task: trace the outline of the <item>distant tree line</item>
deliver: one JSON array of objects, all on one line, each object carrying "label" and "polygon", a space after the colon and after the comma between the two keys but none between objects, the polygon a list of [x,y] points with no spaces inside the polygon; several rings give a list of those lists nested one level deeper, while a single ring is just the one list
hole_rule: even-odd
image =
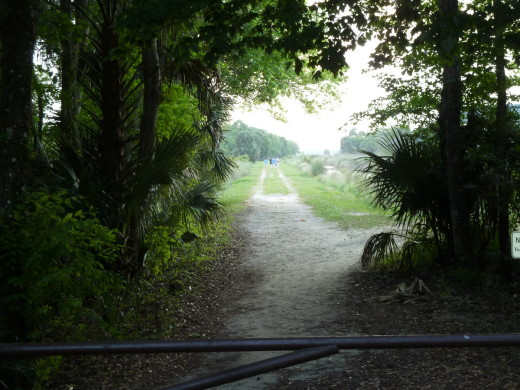
[{"label": "distant tree line", "polygon": [[[373,133],[368,133],[361,131],[357,131],[354,127],[349,132],[348,136],[341,138],[340,143],[340,153],[347,154],[357,154],[366,151],[374,153],[381,151],[380,140],[382,136],[390,131],[389,129],[382,129]],[[400,128],[399,133],[408,133],[411,131],[407,128]]]},{"label": "distant tree line", "polygon": [[267,158],[292,156],[299,152],[299,148],[297,144],[284,138],[267,132],[267,131],[249,126],[240,121],[237,121],[225,128],[225,140],[222,145],[222,148],[227,155],[234,156],[241,156],[246,155],[252,163]]},{"label": "distant tree line", "polygon": [[377,151],[376,137],[373,135],[367,134],[363,132],[358,133],[350,131],[352,132],[348,135],[340,139],[340,152],[344,154],[354,154],[359,153],[359,150],[367,150],[373,152]]}]

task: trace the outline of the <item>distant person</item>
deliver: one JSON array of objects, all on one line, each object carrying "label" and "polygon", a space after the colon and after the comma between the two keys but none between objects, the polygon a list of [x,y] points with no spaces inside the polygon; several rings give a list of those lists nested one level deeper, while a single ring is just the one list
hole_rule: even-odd
[{"label": "distant person", "polygon": [[266,157],[264,160],[264,167],[267,167],[268,163],[269,163],[269,161]]},{"label": "distant person", "polygon": [[280,163],[280,159],[278,158],[276,158],[275,161],[275,166],[278,167]]}]

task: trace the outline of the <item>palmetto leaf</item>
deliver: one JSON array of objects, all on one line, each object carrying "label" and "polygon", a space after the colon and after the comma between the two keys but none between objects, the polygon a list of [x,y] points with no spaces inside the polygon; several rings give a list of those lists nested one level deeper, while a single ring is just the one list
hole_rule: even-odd
[{"label": "palmetto leaf", "polygon": [[445,218],[449,219],[448,196],[445,180],[441,172],[441,164],[438,155],[432,146],[409,134],[402,134],[395,130],[382,137],[379,143],[389,154],[382,157],[367,151],[360,151],[368,157],[363,158],[365,165],[359,171],[363,178],[362,183],[366,192],[373,196],[373,204],[391,212],[400,226],[406,228],[420,221],[426,220],[436,225],[446,223]]},{"label": "palmetto leaf", "polygon": [[198,184],[183,195],[186,202],[186,208],[189,214],[204,226],[222,216],[224,212],[220,203],[215,197],[211,196],[215,191],[215,185],[208,182],[203,182]]},{"label": "palmetto leaf", "polygon": [[[381,232],[370,237],[364,247],[361,259],[361,264],[363,268],[368,268],[374,265],[379,265],[388,262],[398,264],[401,269],[410,268],[413,262],[413,257],[419,245],[418,241],[413,240],[406,236],[396,232]],[[396,240],[396,239],[405,240],[400,248]]]},{"label": "palmetto leaf", "polygon": [[175,192],[182,192],[183,173],[188,167],[199,140],[199,135],[192,133],[185,133],[175,132],[170,138],[157,144],[156,148],[155,155],[149,157],[142,162],[133,181],[132,190],[127,197],[127,219],[136,218],[145,211],[149,198],[153,191],[156,191],[158,186],[168,186]]},{"label": "palmetto leaf", "polygon": [[180,63],[176,63],[167,69],[168,76],[176,80],[181,84],[197,98],[199,111],[204,117],[204,121],[197,126],[201,132],[210,135],[214,149],[216,150],[222,138],[222,124],[227,121],[232,102],[224,90],[224,85],[221,83],[219,71],[209,66],[199,59],[193,59]]},{"label": "palmetto leaf", "polygon": [[218,182],[222,182],[228,179],[231,174],[236,166],[236,163],[228,157],[221,151],[205,150],[198,154],[197,159],[199,163],[202,167],[207,168],[207,172],[210,178]]},{"label": "palmetto leaf", "polygon": [[396,233],[392,232],[383,232],[372,236],[365,244],[361,258],[361,263],[362,267],[367,268],[373,265],[382,263],[386,260],[395,257],[398,250],[397,244],[395,240]]},{"label": "palmetto leaf", "polygon": [[[364,163],[357,173],[361,176],[365,192],[372,196],[372,200],[375,205],[391,213],[400,228],[404,229],[407,235],[413,236],[413,232],[425,236],[432,235],[438,251],[442,253],[444,243],[449,242],[451,236],[449,200],[446,180],[444,176],[438,150],[434,144],[422,140],[411,134],[403,134],[395,129],[380,138],[379,143],[388,154],[382,156],[366,151],[361,151],[366,157],[361,158]],[[369,263],[374,259],[379,259],[380,249],[385,236],[381,236],[369,246],[365,262]],[[403,262],[409,262],[413,247],[405,247]],[[369,251],[376,250],[375,254]]]}]

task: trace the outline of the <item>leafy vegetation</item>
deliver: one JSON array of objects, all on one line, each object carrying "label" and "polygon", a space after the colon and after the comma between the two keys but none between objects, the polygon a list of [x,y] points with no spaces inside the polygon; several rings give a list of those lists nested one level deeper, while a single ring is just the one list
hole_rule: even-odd
[{"label": "leafy vegetation", "polygon": [[[365,191],[372,196],[374,204],[384,210],[388,211],[401,229],[395,233],[404,243],[399,250],[392,237],[392,233],[386,233],[374,236],[367,244],[363,258],[364,265],[368,266],[375,263],[387,263],[391,257],[401,266],[412,267],[419,264],[439,265],[443,267],[459,268],[453,258],[453,238],[450,214],[450,203],[446,178],[443,173],[438,144],[424,139],[418,133],[406,134],[395,131],[380,140],[380,145],[387,151],[382,156],[364,150],[364,164],[359,171]],[[497,215],[489,212],[489,206],[494,203],[493,190],[489,185],[496,185],[497,177],[492,174],[493,168],[486,163],[486,159],[480,156],[476,165],[468,164],[467,179],[473,185],[473,194],[468,200],[471,213],[471,226],[479,246],[474,248],[476,263],[472,268],[483,271],[497,273],[501,265],[500,257],[497,253],[496,237],[498,228]],[[477,190],[487,188],[484,192]],[[477,151],[469,147],[470,151]]]},{"label": "leafy vegetation", "polygon": [[[250,49],[231,63],[223,63],[222,74],[223,79],[231,90],[239,92],[242,99],[241,104],[249,108],[256,105],[268,103],[267,109],[276,117],[280,119],[284,119],[284,108],[280,97],[291,97],[301,102],[306,112],[316,112],[325,107],[339,97],[338,86],[343,79],[339,77],[334,77],[328,72],[323,72],[320,78],[316,79],[314,70],[302,69],[301,73],[296,73],[293,67],[288,65],[280,52],[275,51],[270,53],[257,49]],[[290,88],[283,87],[290,84]]]},{"label": "leafy vegetation", "polygon": [[[370,199],[361,195],[355,179],[352,175],[352,171],[344,168],[335,168],[337,172],[324,174],[317,177],[313,176],[309,168],[313,160],[318,160],[322,157],[305,157],[301,159],[294,159],[283,163],[280,167],[288,179],[305,202],[312,206],[318,216],[336,222],[345,229],[364,228],[387,225],[390,221],[376,209],[370,205]],[[346,161],[340,157],[336,161],[333,157],[327,160],[327,164],[337,167]]]},{"label": "leafy vegetation", "polygon": [[[390,212],[397,225],[403,228],[410,238],[410,244],[421,234],[431,237],[431,245],[437,248],[437,258],[439,262],[447,261],[446,251],[446,240],[450,239],[450,225],[449,202],[446,182],[441,169],[441,163],[435,150],[428,144],[419,140],[412,136],[395,131],[380,140],[381,146],[387,150],[388,156],[380,156],[365,150],[366,163],[359,171],[363,179],[362,183],[367,191],[373,198],[373,203],[382,209]],[[387,251],[381,250],[372,256],[367,255],[370,251],[367,245],[367,250],[364,256],[364,264],[368,265],[372,261],[383,261]],[[395,251],[396,247],[394,242],[386,235],[380,235],[368,244],[377,246],[386,243],[392,247],[391,252]],[[379,245],[375,245],[375,241],[380,241]]]},{"label": "leafy vegetation", "polygon": [[[512,201],[515,187],[516,152],[513,146],[517,131],[517,122],[512,117],[514,95],[510,94],[510,88],[517,83],[518,65],[512,61],[518,58],[518,45],[512,42],[518,37],[518,14],[510,2],[496,1],[481,1],[461,2],[453,0],[438,3],[396,2],[393,7],[380,7],[373,1],[368,0],[363,4],[375,6],[368,14],[372,22],[367,28],[366,32],[378,34],[380,42],[372,56],[372,66],[383,67],[389,64],[398,65],[406,76],[382,76],[382,85],[389,93],[370,107],[367,113],[374,123],[384,126],[396,121],[401,126],[413,126],[421,141],[429,143],[440,163],[440,171],[444,177],[448,199],[450,237],[446,237],[442,262],[453,266],[484,269],[499,260],[493,271],[511,275],[514,264],[511,260],[510,247],[511,221],[516,219]],[[422,221],[427,225],[420,237],[427,238],[434,228],[428,221]],[[483,249],[497,247],[499,251],[483,255]],[[478,194],[485,194],[486,200],[480,199]],[[484,155],[493,158],[491,165]],[[480,157],[473,159],[475,151]],[[494,143],[488,136],[495,137]],[[492,181],[495,187],[488,187]]]}]

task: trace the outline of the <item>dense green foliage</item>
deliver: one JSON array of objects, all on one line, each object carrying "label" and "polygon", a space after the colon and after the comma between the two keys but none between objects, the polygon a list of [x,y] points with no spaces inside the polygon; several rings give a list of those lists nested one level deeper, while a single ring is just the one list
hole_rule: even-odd
[{"label": "dense green foliage", "polygon": [[[434,139],[426,139],[420,131],[410,134],[393,131],[378,141],[384,151],[380,155],[366,151],[361,152],[366,156],[359,171],[366,191],[372,196],[374,204],[390,213],[401,229],[393,234],[387,233],[375,236],[368,243],[363,259],[365,265],[389,261],[389,256],[402,266],[413,267],[414,264],[427,264],[456,267],[451,250],[452,231],[449,194],[438,144]],[[468,122],[468,130],[473,130],[472,136],[468,141],[466,180],[471,184],[471,192],[467,199],[471,218],[472,233],[478,246],[473,249],[476,260],[475,268],[495,272],[500,271],[501,263],[496,240],[498,227],[496,203],[497,199],[496,189],[501,180],[495,171],[497,162],[491,146],[493,140],[484,138],[493,135],[492,126],[481,117],[481,125],[487,127],[478,129],[470,128],[473,124]],[[518,197],[517,190],[519,186],[515,175],[508,184],[514,200]],[[509,156],[513,169],[518,169],[518,152],[514,151]],[[509,216],[516,223],[518,219],[518,209],[512,205]],[[404,244],[399,250],[391,235],[406,239]],[[512,129],[518,128],[518,120],[512,114],[510,125]]]},{"label": "dense green foliage", "polygon": [[[381,141],[386,150],[384,159],[369,152],[366,173],[368,190],[382,200],[379,204],[392,212],[415,246],[429,251],[430,260],[451,267],[468,267],[511,275],[514,264],[511,259],[510,234],[513,224],[518,218],[514,203],[518,163],[516,143],[518,124],[510,103],[516,101],[511,88],[518,83],[518,8],[514,2],[480,0],[467,2],[448,0],[440,2],[392,1],[379,2],[368,0],[360,2],[367,6],[366,16],[371,22],[364,31],[368,35],[377,34],[379,44],[372,56],[372,65],[379,68],[389,65],[399,65],[403,74],[381,75],[381,86],[389,93],[375,102],[360,117],[370,118],[374,128],[394,124],[415,129],[413,137],[396,134]],[[430,189],[422,176],[439,178]],[[444,197],[438,197],[437,188],[444,188]],[[392,245],[384,235],[380,241]],[[404,246],[402,252],[410,253],[410,247]],[[388,194],[393,201],[385,199]]]},{"label": "dense green foliage", "polygon": [[100,297],[115,293],[122,285],[122,280],[113,270],[117,258],[116,233],[103,226],[91,211],[81,209],[81,198],[71,196],[63,191],[52,193],[35,191],[27,194],[25,199],[14,208],[10,216],[3,214],[0,219],[0,243],[2,247],[0,277],[4,282],[2,286],[2,296],[6,304],[4,309],[12,315],[1,317],[2,321],[15,320],[16,324],[0,323],[1,329],[9,329],[13,324],[28,330],[30,339],[47,339],[80,340],[85,337],[84,328],[89,327],[89,331],[99,337],[107,332],[111,325],[100,315],[106,308]]},{"label": "dense green foliage", "polygon": [[296,155],[299,151],[298,145],[294,142],[273,134],[261,129],[251,127],[240,121],[238,121],[225,128],[225,140],[222,145],[222,149],[229,155],[234,156],[247,156],[251,162],[267,159],[278,158]]},{"label": "dense green foliage", "polygon": [[[2,2],[0,18],[0,225],[4,250],[0,270],[0,336],[3,341],[81,340],[129,335],[119,313],[124,310],[133,321],[137,321],[136,307],[156,296],[153,289],[164,280],[182,285],[187,264],[205,262],[205,248],[199,245],[225,211],[216,195],[237,165],[222,151],[223,129],[234,101],[244,97],[259,102],[274,103],[278,94],[296,96],[310,108],[313,101],[306,89],[332,95],[336,92],[330,74],[339,75],[346,62],[341,55],[341,39],[326,26],[335,15],[329,10],[308,6],[297,0],[269,3],[248,0],[232,1],[179,1],[61,0]],[[278,156],[293,152],[289,142],[266,135],[270,143],[266,150]],[[44,364],[37,367],[36,376],[47,371]]]}]

